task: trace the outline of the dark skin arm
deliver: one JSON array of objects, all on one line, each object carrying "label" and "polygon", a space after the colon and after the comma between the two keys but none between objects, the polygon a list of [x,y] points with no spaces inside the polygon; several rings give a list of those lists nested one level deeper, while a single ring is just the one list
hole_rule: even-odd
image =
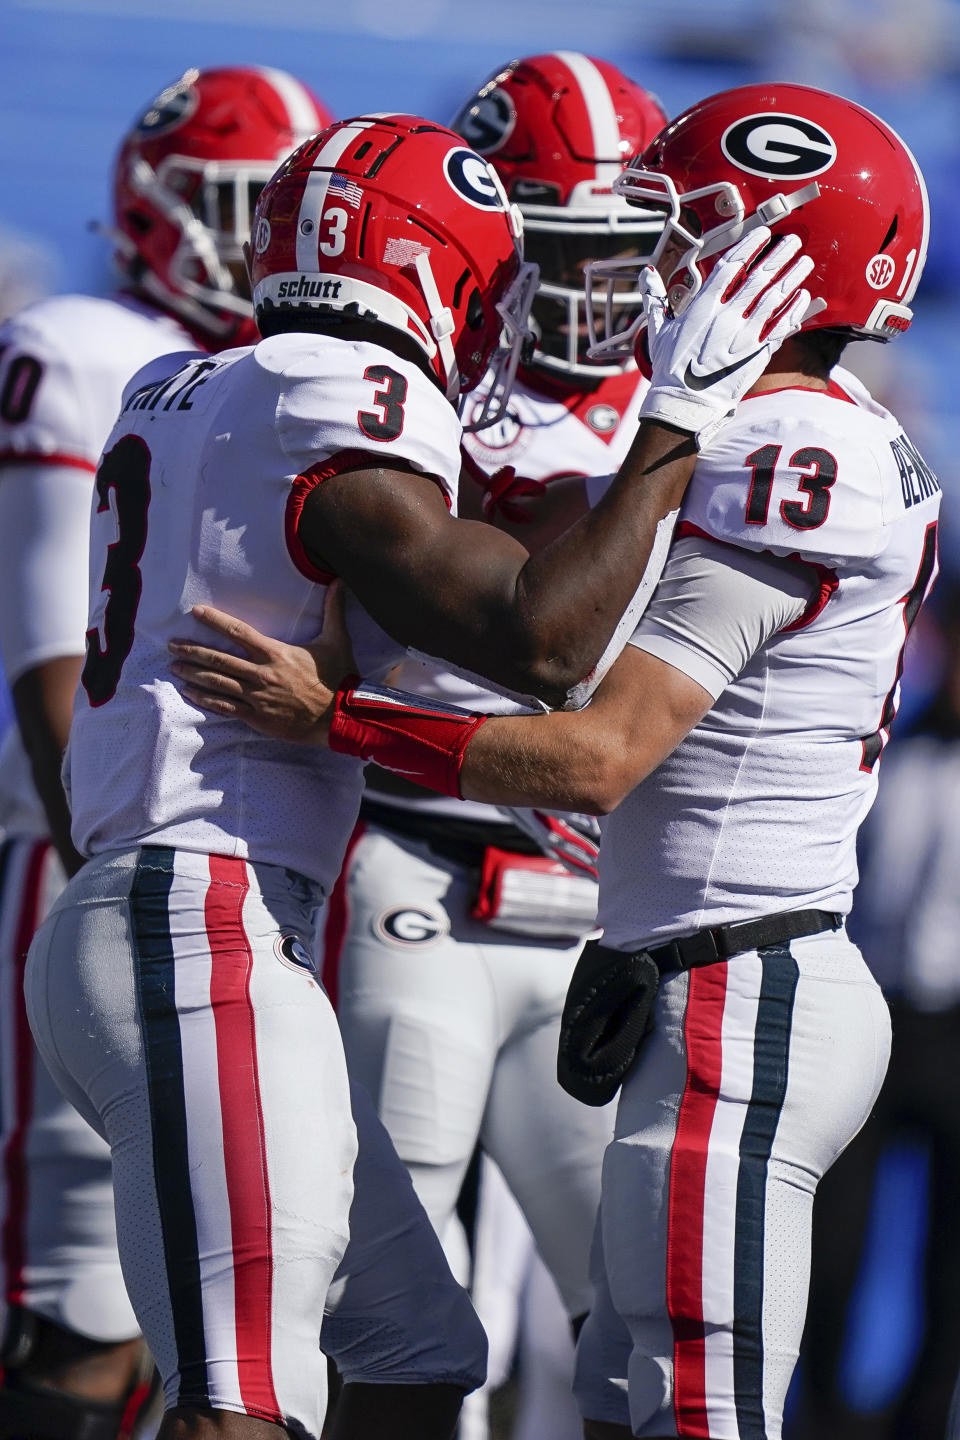
[{"label": "dark skin arm", "polygon": [[311,493],[302,513],[299,535],[312,561],[338,574],[379,624],[400,643],[454,662],[513,690],[532,693],[554,707],[562,704],[568,690],[592,670],[643,575],[659,521],[682,502],[697,454],[692,438],[656,422],[644,422],[611,488],[595,508],[533,556],[518,540],[483,523],[451,518],[437,485],[422,476],[383,469],[353,470],[326,480]]},{"label": "dark skin arm", "polygon": [[31,763],[34,783],[44,807],[52,838],[68,876],[76,873],[84,862],[70,841],[70,814],[60,775],[62,759],[68,736],[72,712],[72,703],[82,664],[82,656],[64,656],[45,662],[26,672],[13,685],[13,698],[19,729]]}]

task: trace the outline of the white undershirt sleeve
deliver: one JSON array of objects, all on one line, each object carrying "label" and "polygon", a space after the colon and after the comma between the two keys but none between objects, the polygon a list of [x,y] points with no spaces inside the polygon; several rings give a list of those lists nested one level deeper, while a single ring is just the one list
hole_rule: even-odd
[{"label": "white undershirt sleeve", "polygon": [[89,588],[88,565],[92,472],[77,467],[13,465],[0,468],[0,655],[9,685],[34,667],[54,658],[83,654]]},{"label": "white undershirt sleeve", "polygon": [[657,588],[629,643],[663,660],[690,677],[716,699],[771,636],[801,617],[815,593],[814,573],[807,565],[766,554],[751,552],[698,536],[675,540]]}]

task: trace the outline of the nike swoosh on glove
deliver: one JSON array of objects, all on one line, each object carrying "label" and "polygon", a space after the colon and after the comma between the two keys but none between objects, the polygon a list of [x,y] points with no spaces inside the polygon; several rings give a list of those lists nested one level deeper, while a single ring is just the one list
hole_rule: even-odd
[{"label": "nike swoosh on glove", "polygon": [[641,418],[654,419],[694,435],[699,450],[703,449],[765,369],[773,353],[786,338],[798,331],[811,306],[811,295],[801,284],[814,268],[814,262],[800,253],[802,241],[795,235],[784,236],[759,260],[772,235],[768,227],[758,227],[726,252],[678,318],[671,314],[662,280],[656,270],[648,266],[640,276],[652,377],[641,410]]}]

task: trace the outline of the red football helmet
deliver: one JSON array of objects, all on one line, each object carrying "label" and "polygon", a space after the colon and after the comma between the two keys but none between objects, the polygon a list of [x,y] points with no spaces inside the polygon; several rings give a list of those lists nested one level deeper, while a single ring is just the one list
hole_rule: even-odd
[{"label": "red football helmet", "polygon": [[[617,372],[622,366],[601,367],[586,360],[587,332],[584,320],[583,267],[587,261],[619,255],[646,256],[663,227],[663,215],[632,207],[611,189],[627,160],[645,147],[667,122],[659,102],[609,63],[579,53],[562,51],[513,61],[493,75],[459,111],[452,126],[473,148],[490,160],[524,217],[526,255],[540,266],[541,283],[532,311],[539,338],[533,362],[550,370],[582,377]],[[617,298],[623,308],[639,298],[631,291]]]},{"label": "red football helmet", "polygon": [[220,345],[256,338],[241,246],[249,237],[255,199],[282,159],[307,136],[332,123],[330,113],[308,89],[286,72],[269,68],[231,67],[203,71],[191,70],[157,96],[125,138],[117,160],[114,191],[116,241],[120,265],[136,288]]},{"label": "red football helmet", "polygon": [[536,267],[522,262],[522,216],[508,201],[495,171],[454,133],[429,121],[406,115],[370,115],[339,122],[299,148],[278,171],[258,199],[251,246],[250,265],[255,311],[265,334],[278,328],[276,310],[305,310],[394,326],[422,348],[451,402],[475,385],[485,372],[503,329],[506,340],[497,358],[498,382],[485,413],[473,428],[492,423],[505,404],[523,345],[533,341],[526,322],[537,279]]},{"label": "red football helmet", "polygon": [[[816,267],[805,283],[815,297],[802,328],[839,328],[856,337],[885,341],[910,327],[912,300],[924,268],[929,234],[929,207],[923,178],[912,154],[897,134],[866,109],[840,97],[809,87],[779,83],[741,87],[713,96],[686,111],[628,166],[615,188],[643,206],[660,205],[668,221],[650,263],[659,264],[669,252],[663,276],[674,313],[680,313],[711,270],[716,258],[757,225],[769,225],[774,234],[796,233]],[[607,285],[610,320],[600,353],[631,353],[638,327],[618,330],[612,283],[623,276],[611,265],[591,267],[587,286]]]}]

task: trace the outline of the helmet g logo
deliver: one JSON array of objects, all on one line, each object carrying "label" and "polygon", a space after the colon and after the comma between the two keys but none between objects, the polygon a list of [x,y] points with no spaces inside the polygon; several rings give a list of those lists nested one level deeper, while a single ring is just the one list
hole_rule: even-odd
[{"label": "helmet g logo", "polygon": [[187,72],[181,79],[161,92],[137,122],[135,129],[139,134],[150,135],[162,133],[179,125],[193,114],[199,102],[198,92],[193,82],[197,77],[198,71]]},{"label": "helmet g logo", "polygon": [[444,171],[450,184],[462,198],[478,209],[505,209],[500,185],[486,162],[471,150],[464,148],[455,148],[448,153],[444,161]]},{"label": "helmet g logo", "polygon": [[497,86],[480,92],[458,115],[451,126],[474,150],[486,155],[499,149],[513,131],[516,121],[516,110],[509,94]]},{"label": "helmet g logo", "polygon": [[750,174],[773,180],[811,178],[829,169],[837,159],[837,146],[832,137],[821,127],[801,117],[770,112],[745,117],[729,127],[721,137],[721,147],[725,156],[738,168]]}]

